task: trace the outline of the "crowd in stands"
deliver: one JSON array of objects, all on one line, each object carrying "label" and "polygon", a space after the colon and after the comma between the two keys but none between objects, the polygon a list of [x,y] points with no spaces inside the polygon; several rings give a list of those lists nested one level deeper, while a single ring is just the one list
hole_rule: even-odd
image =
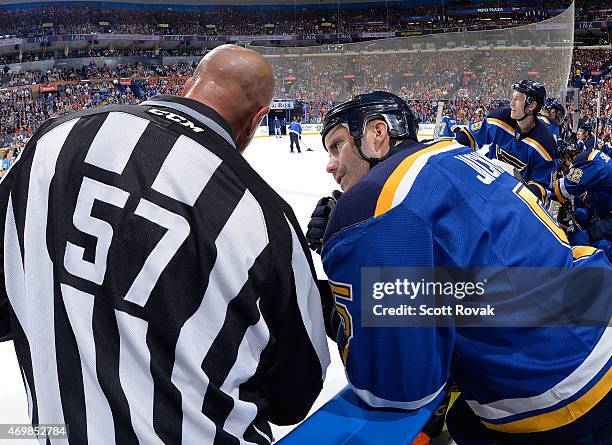
[{"label": "crowd in stands", "polygon": [[[68,8],[48,6],[18,10],[0,10],[0,29],[3,35],[22,37],[46,35],[107,33],[130,34],[228,35],[307,34],[343,33],[364,31],[368,32],[459,28],[464,30],[492,26],[504,27],[522,25],[542,20],[555,14],[546,10],[568,7],[570,1],[535,1],[524,5],[537,9],[528,13],[454,15],[450,12],[458,6],[425,5],[402,8],[385,6],[356,9],[305,8],[294,3],[293,7],[277,8],[251,7],[245,10],[228,7],[212,7],[206,10],[194,11],[135,9],[102,9],[94,4]],[[612,13],[606,0],[588,0],[578,2],[578,20],[612,19]],[[496,2],[494,6],[517,6],[517,1],[512,3]],[[464,9],[473,9],[479,5],[465,4]],[[491,3],[483,3],[482,7],[491,7]]]},{"label": "crowd in stands", "polygon": [[[445,101],[445,109],[451,109],[460,123],[477,121],[508,98],[511,84],[518,79],[532,77],[544,83],[553,97],[565,87],[559,83],[564,75],[546,67],[556,67],[564,54],[558,50],[542,51],[521,50],[507,51],[491,51],[462,52],[461,58],[451,55],[441,58],[439,53],[382,54],[306,56],[291,58],[269,57],[277,79],[276,98],[294,98],[300,100],[304,123],[319,122],[328,109],[335,103],[357,94],[378,89],[390,90],[407,99],[422,122],[435,122],[438,101]],[[105,104],[133,104],[158,94],[178,94],[185,77],[192,73],[196,64],[183,62],[171,65],[139,63],[110,66],[98,66],[93,62],[79,68],[55,66],[44,71],[6,71],[0,81],[0,147],[20,146],[45,119],[73,111]],[[612,50],[574,50],[569,85],[580,89],[579,104],[584,117],[594,117],[597,93],[601,91],[603,123],[612,122]],[[573,109],[574,102],[569,101],[568,108]]]}]

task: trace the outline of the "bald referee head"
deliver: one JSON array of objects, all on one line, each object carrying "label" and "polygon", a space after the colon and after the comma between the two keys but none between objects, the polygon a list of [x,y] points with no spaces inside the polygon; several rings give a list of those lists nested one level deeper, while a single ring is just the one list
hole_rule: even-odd
[{"label": "bald referee head", "polygon": [[209,52],[200,62],[192,77],[187,81],[182,96],[201,102],[217,111],[230,125],[234,142],[240,152],[245,150],[252,138],[261,120],[269,111],[269,105],[272,100],[274,91],[274,78],[272,68],[262,55],[254,51],[235,45],[222,45]]}]

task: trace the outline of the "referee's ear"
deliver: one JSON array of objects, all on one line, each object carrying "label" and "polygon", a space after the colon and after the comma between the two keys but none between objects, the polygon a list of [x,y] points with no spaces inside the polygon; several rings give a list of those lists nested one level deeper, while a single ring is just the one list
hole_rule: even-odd
[{"label": "referee's ear", "polygon": [[247,137],[243,139],[240,134],[236,136],[238,136],[235,141],[236,147],[240,153],[244,152],[254,136],[257,129],[264,116],[267,115],[270,110],[269,106],[265,106],[258,110],[256,114],[253,117],[250,123],[250,126],[245,133]]},{"label": "referee's ear", "polygon": [[194,82],[193,77],[189,77],[186,81],[183,87],[183,91],[181,92],[181,96],[185,97],[190,90],[192,89]]}]

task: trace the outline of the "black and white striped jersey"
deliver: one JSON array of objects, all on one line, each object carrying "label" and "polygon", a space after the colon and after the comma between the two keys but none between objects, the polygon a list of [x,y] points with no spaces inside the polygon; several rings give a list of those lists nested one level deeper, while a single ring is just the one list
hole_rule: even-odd
[{"label": "black and white striped jersey", "polygon": [[270,443],[270,421],[279,424],[294,424],[305,416],[320,391],[329,359],[320,301],[310,254],[291,208],[253,170],[234,147],[229,126],[214,110],[196,101],[172,96],[161,96],[137,106],[112,106],[73,114],[44,123],[0,185],[0,207],[3,219],[5,294],[0,295],[0,338],[13,338],[25,384],[33,424],[69,424],[70,444],[207,444]]}]

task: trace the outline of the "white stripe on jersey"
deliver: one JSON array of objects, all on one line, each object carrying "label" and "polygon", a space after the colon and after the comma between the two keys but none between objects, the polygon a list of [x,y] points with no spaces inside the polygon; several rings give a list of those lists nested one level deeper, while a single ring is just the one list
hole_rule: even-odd
[{"label": "white stripe on jersey", "polygon": [[567,190],[565,184],[565,179],[564,177],[559,179],[559,184],[560,190],[564,198],[565,198],[569,200],[573,200],[574,198]]},{"label": "white stripe on jersey", "polygon": [[[29,332],[28,317],[26,309],[25,288],[25,279],[20,246],[12,202],[12,194],[9,194],[5,226],[4,243],[4,268],[5,276],[11,278],[5,280],[5,284],[8,297],[14,313],[27,337]],[[30,386],[26,377],[23,367],[20,367],[27,394],[28,410],[30,421],[33,417],[33,404]]]},{"label": "white stripe on jersey", "polygon": [[[54,266],[47,249],[47,217],[50,185],[55,172],[58,156],[65,141],[78,119],[73,119],[59,125],[44,135],[38,140],[32,163],[29,183],[24,232],[25,295],[21,298],[28,303],[27,315],[28,319],[28,330],[26,334],[30,344],[35,388],[44,388],[37,392],[38,419],[40,424],[65,424],[58,378],[54,323]],[[28,301],[29,295],[37,301]],[[64,440],[56,443],[68,442]]]},{"label": "white stripe on jersey", "polygon": [[400,182],[395,192],[392,203],[392,208],[403,202],[406,197],[409,193],[421,170],[427,163],[430,158],[436,155],[452,150],[463,147],[461,144],[456,143],[436,149],[424,154],[418,155],[413,164],[403,177]]},{"label": "white stripe on jersey", "polygon": [[224,226],[215,242],[217,257],[209,276],[208,285],[199,308],[185,323],[179,335],[176,348],[175,359],[171,380],[181,393],[183,410],[182,443],[186,444],[199,443],[212,443],[215,436],[215,425],[201,411],[209,380],[202,370],[201,365],[213,342],[219,334],[224,322],[229,302],[236,297],[248,278],[248,273],[256,259],[268,244],[266,224],[259,204],[250,191],[246,190],[243,196]]},{"label": "white stripe on jersey", "polygon": [[9,197],[5,224],[4,247],[4,268],[5,276],[11,278],[5,280],[6,289],[9,300],[14,313],[29,340],[30,327],[28,322],[27,303],[25,292],[25,278],[21,251],[12,202],[12,193]]},{"label": "white stripe on jersey", "polygon": [[322,380],[325,381],[326,371],[330,363],[330,358],[324,324],[320,293],[316,283],[310,273],[310,267],[301,244],[291,223],[286,219],[290,229],[292,237],[292,266],[295,282],[297,301],[300,312],[304,325],[321,364],[322,374]]},{"label": "white stripe on jersey", "polygon": [[96,354],[93,330],[93,312],[95,296],[65,284],[60,284],[62,296],[70,324],[74,333],[79,353],[82,371],[84,393],[88,443],[95,444],[115,444],[114,422],[110,406],[98,380],[96,364]]},{"label": "white stripe on jersey", "polygon": [[[269,332],[264,319],[260,316],[258,322],[247,329],[238,350],[237,358],[220,389],[227,394],[231,395],[234,400],[234,404],[224,424],[223,429],[241,440],[246,430],[256,417],[257,413],[257,407],[254,403],[243,401],[239,399],[239,385],[245,382],[255,374],[259,363],[261,353],[266,346],[269,340]],[[259,310],[259,300],[257,306]]]},{"label": "white stripe on jersey", "polygon": [[480,404],[474,400],[465,400],[476,415],[484,419],[502,419],[506,417],[538,410],[550,407],[573,396],[593,380],[598,373],[607,366],[611,356],[612,334],[612,327],[608,327],[583,362],[569,375],[551,388],[536,396],[511,399],[504,399],[485,404]]},{"label": "white stripe on jersey", "polygon": [[154,429],[153,422],[154,392],[154,382],[150,370],[150,352],[146,342],[148,322],[121,311],[115,310],[115,312],[120,340],[119,359],[119,378],[129,406],[130,417],[133,428],[140,444],[163,444]]},{"label": "white stripe on jersey", "polygon": [[193,206],[211,177],[222,162],[222,160],[200,144],[182,134],[178,139],[164,162],[152,186],[154,190],[189,205]]},{"label": "white stripe on jersey", "polygon": [[120,174],[122,173],[138,141],[144,132],[149,122],[149,121],[140,117],[121,112],[110,112],[101,127],[98,131],[90,147],[85,158],[85,162],[98,167]]}]

